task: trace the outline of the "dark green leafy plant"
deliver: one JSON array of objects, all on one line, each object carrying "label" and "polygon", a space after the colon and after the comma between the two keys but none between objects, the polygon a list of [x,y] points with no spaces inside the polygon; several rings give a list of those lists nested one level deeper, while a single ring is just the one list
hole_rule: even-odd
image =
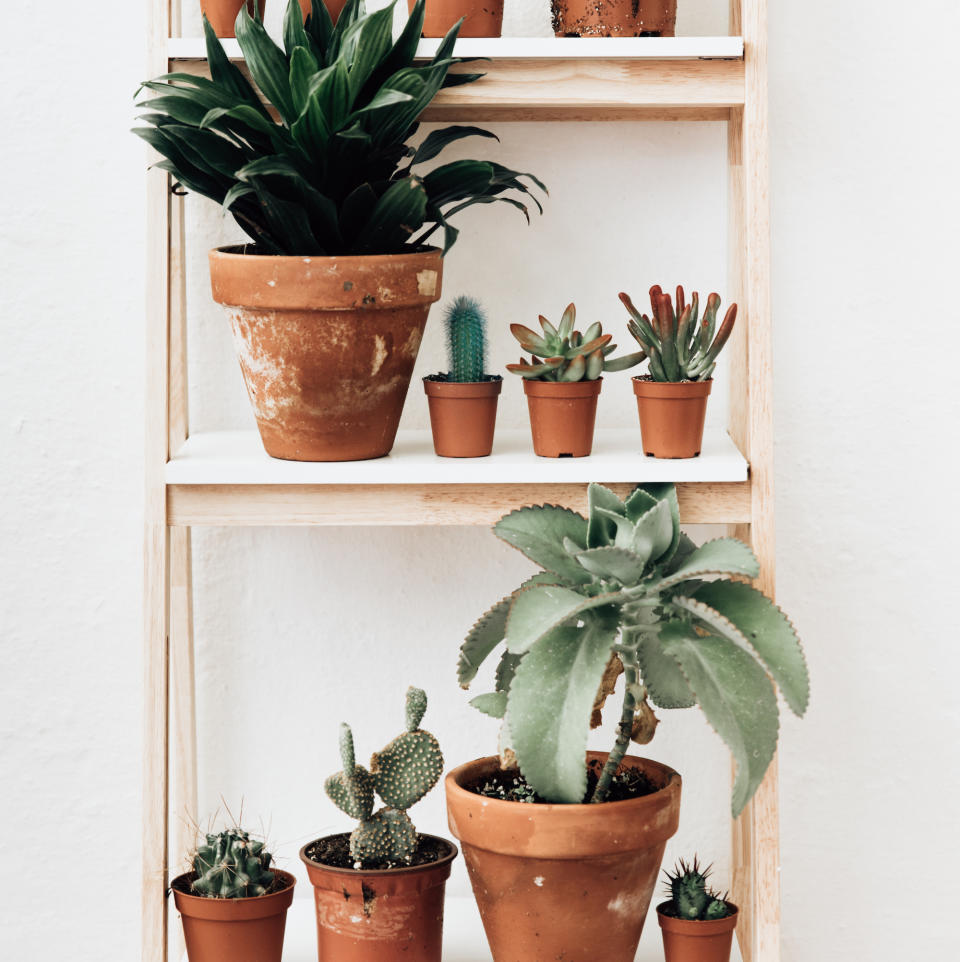
[{"label": "dark green leafy plant", "polygon": [[552,505],[526,507],[508,514],[493,527],[496,534],[544,569],[496,604],[476,624],[461,647],[458,672],[461,687],[468,688],[485,659],[503,644],[494,690],[470,702],[484,713],[505,720],[500,745],[511,748],[526,782],[545,800],[562,803],[584,802],[587,785],[585,754],[589,729],[600,724],[600,712],[620,673],[624,675],[622,706],[616,739],[590,800],[603,802],[631,739],[643,744],[651,740],[657,722],[650,704],[665,709],[700,706],[707,719],[730,748],[737,766],[732,802],[734,815],[739,814],[757,789],[775,752],[779,723],[775,682],[791,710],[803,716],[810,696],[808,672],[799,640],[787,616],[760,591],[740,579],[757,577],[760,568],[751,550],[737,539],[719,538],[697,547],[680,529],[678,499],[673,484],[639,485],[624,502],[600,484],[588,488],[589,517]]},{"label": "dark green leafy plant", "polygon": [[710,867],[701,870],[697,856],[690,865],[680,858],[673,872],[665,871],[668,889],[671,897],[669,910],[676,918],[699,921],[710,921],[728,917],[733,911],[724,896],[708,887],[707,880],[710,874]]},{"label": "dark green leafy plant", "polygon": [[254,839],[243,829],[237,827],[215,834],[207,834],[205,844],[199,846],[192,860],[195,877],[191,884],[191,893],[210,898],[243,898],[264,895],[276,877],[269,870],[273,856],[265,850],[263,842]]},{"label": "dark green leafy plant", "polygon": [[284,22],[282,50],[267,34],[261,22],[242,9],[235,29],[250,74],[265,99],[227,57],[209,22],[204,21],[210,78],[172,72],[142,85],[158,95],[139,102],[146,125],[133,130],[166,158],[158,164],[184,187],[222,204],[256,243],[258,253],[307,255],[392,254],[422,246],[442,226],[445,253],[458,237],[448,218],[473,205],[505,202],[530,215],[516,193],[542,207],[522,177],[544,190],[539,180],[491,161],[459,160],[419,172],[449,144],[469,136],[495,137],[478,127],[452,126],[431,132],[417,149],[407,144],[417,131],[419,116],[441,88],[476,81],[482,74],[448,72],[461,59],[452,56],[459,23],[443,39],[432,62],[413,64],[424,17],[424,0],[418,1],[396,43],[392,40],[393,4],[367,15],[363,0],[348,0],[335,27],[322,1],[317,0],[304,26],[298,0],[290,0]]}]

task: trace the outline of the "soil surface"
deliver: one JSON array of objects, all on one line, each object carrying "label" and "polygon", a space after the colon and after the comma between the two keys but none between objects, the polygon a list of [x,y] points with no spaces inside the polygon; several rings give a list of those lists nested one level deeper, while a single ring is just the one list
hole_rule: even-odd
[{"label": "soil surface", "polygon": [[[359,867],[349,850],[350,833],[343,833],[319,839],[310,845],[305,852],[308,858],[330,867],[355,869]],[[435,862],[447,855],[451,849],[443,840],[420,834],[418,849],[410,862],[383,861],[363,864],[362,870],[378,870],[414,867]]]},{"label": "soil surface", "polygon": [[[171,887],[184,894],[200,897],[200,893],[193,892],[190,886],[197,876],[194,871],[173,880]],[[279,874],[275,874],[274,880],[263,895],[270,895],[283,890],[288,887],[291,883]],[[271,867],[272,872],[275,866]]]},{"label": "soil surface", "polygon": [[[541,797],[531,788],[517,769],[498,771],[492,775],[465,787],[479,795],[503,800],[539,804],[547,804],[546,800]],[[623,769],[614,776],[606,802],[627,800],[653,794],[662,787],[656,784],[639,769]],[[595,788],[602,767],[598,761],[587,764],[587,789],[585,800],[589,800]]]},{"label": "soil surface", "polygon": [[[445,373],[439,373],[426,376],[425,380],[447,383],[468,383],[466,382],[450,382],[449,372]],[[494,381],[501,381],[502,377],[498,375],[485,374],[480,381],[471,383],[482,383]]]},{"label": "soil surface", "polygon": [[[635,381],[636,380],[647,382],[653,382],[657,380],[648,374],[634,376]],[[687,379],[681,379],[680,381],[672,382],[662,382],[665,383],[704,383]],[[707,380],[713,380],[711,378]]]}]

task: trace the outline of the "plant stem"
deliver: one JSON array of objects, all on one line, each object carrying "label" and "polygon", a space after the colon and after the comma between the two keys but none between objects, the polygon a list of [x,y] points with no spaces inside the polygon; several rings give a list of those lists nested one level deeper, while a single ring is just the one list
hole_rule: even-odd
[{"label": "plant stem", "polygon": [[613,778],[625,754],[630,740],[636,703],[632,690],[638,679],[637,667],[625,662],[624,669],[624,689],[623,708],[617,730],[617,739],[602,770],[590,802],[597,803],[605,801],[610,789]]}]

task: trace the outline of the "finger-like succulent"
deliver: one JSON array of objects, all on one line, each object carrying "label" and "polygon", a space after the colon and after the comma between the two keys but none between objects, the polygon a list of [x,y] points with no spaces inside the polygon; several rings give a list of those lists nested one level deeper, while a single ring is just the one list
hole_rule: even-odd
[{"label": "finger-like succulent", "polygon": [[475,383],[484,380],[487,349],[486,334],[486,318],[479,302],[475,298],[460,296],[448,308],[445,315],[445,325],[448,345],[449,365],[448,382]]},{"label": "finger-like succulent", "polygon": [[237,827],[220,833],[206,835],[206,844],[199,846],[192,860],[195,877],[191,884],[191,893],[211,898],[246,898],[265,894],[276,876],[269,869],[272,862],[272,855],[264,849],[264,842],[253,839],[244,829]]},{"label": "finger-like succulent", "polygon": [[[406,812],[436,784],[443,770],[443,756],[435,736],[419,727],[427,706],[427,697],[423,690],[411,686],[406,695],[406,730],[371,758],[369,770],[356,763],[352,731],[347,723],[340,726],[340,748],[343,770],[326,779],[325,790],[329,798],[344,812],[360,822],[350,837],[350,852],[358,866],[409,863],[417,850],[419,837]],[[374,813],[375,793],[384,803],[384,807]]]},{"label": "finger-like succulent", "polygon": [[714,370],[717,356],[731,335],[737,314],[737,304],[730,305],[718,332],[715,325],[721,301],[716,292],[709,295],[702,319],[699,318],[699,294],[694,292],[688,305],[685,300],[683,286],[676,287],[676,309],[669,295],[664,293],[659,285],[654,285],[649,292],[652,310],[651,317],[640,313],[626,292],[618,295],[631,316],[627,328],[649,358],[649,374],[658,382],[704,381],[710,378]]},{"label": "finger-like succulent", "polygon": [[730,915],[732,911],[725,897],[707,886],[707,882],[711,867],[701,870],[697,856],[691,865],[680,859],[672,872],[664,871],[671,898],[671,910],[677,918],[689,920],[706,921],[724,918]]}]

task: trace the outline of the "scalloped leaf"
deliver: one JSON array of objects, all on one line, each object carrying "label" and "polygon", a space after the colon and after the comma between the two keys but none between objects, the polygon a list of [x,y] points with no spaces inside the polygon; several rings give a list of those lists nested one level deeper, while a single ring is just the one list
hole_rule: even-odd
[{"label": "scalloped leaf", "polygon": [[502,719],[506,713],[507,703],[507,692],[503,691],[497,691],[479,695],[470,700],[469,704],[476,709],[492,718],[498,719]]},{"label": "scalloped leaf", "polygon": [[609,545],[590,549],[575,556],[578,562],[593,575],[603,578],[612,578],[626,586],[635,585],[643,576],[646,569],[646,560],[633,552],[624,548]]},{"label": "scalloped leaf", "polygon": [[522,654],[529,651],[537,642],[568,620],[596,608],[623,602],[624,598],[619,592],[611,592],[587,598],[573,590],[557,586],[536,586],[520,592],[514,600],[507,619],[506,638],[507,649],[514,654]]},{"label": "scalloped leaf", "polygon": [[505,636],[507,618],[514,596],[508,595],[493,606],[474,624],[460,648],[460,653],[457,666],[458,682],[462,688],[467,689],[477,674],[480,666]]},{"label": "scalloped leaf", "polygon": [[587,547],[594,548],[610,544],[611,540],[615,535],[617,528],[611,519],[597,512],[596,508],[602,508],[617,515],[626,517],[627,511],[623,502],[609,489],[599,483],[591,483],[588,487],[588,512]]},{"label": "scalloped leaf", "polygon": [[720,538],[706,542],[688,555],[682,564],[658,582],[655,587],[662,589],[704,575],[740,575],[753,578],[759,574],[759,565],[753,552],[747,545],[735,538]]},{"label": "scalloped leaf", "polygon": [[653,562],[661,561],[676,546],[674,542],[680,532],[673,519],[669,501],[661,500],[645,513],[632,526],[632,536],[631,543],[623,546],[628,548],[638,556]]},{"label": "scalloped leaf", "polygon": [[645,493],[659,502],[667,504],[671,516],[672,528],[670,543],[661,555],[653,555],[653,559],[664,565],[668,565],[677,549],[680,538],[680,526],[679,505],[675,485],[671,483],[648,483],[640,486]]},{"label": "scalloped leaf", "polygon": [[518,509],[500,519],[495,525],[493,530],[497,537],[516,548],[532,561],[547,570],[561,575],[575,583],[586,583],[591,578],[563,548],[564,537],[569,538],[582,548],[586,548],[587,522],[583,516],[566,508],[546,504]]},{"label": "scalloped leaf", "polygon": [[628,518],[632,521],[636,521],[649,510],[656,505],[657,500],[645,491],[643,487],[638,485],[626,499],[624,503]]},{"label": "scalloped leaf", "polygon": [[661,627],[660,639],[654,633],[645,633],[638,644],[636,651],[642,679],[654,704],[662,709],[679,709],[693,707],[696,703],[696,698],[685,678],[678,661],[663,650],[661,638],[670,636],[673,623],[667,623]]}]

